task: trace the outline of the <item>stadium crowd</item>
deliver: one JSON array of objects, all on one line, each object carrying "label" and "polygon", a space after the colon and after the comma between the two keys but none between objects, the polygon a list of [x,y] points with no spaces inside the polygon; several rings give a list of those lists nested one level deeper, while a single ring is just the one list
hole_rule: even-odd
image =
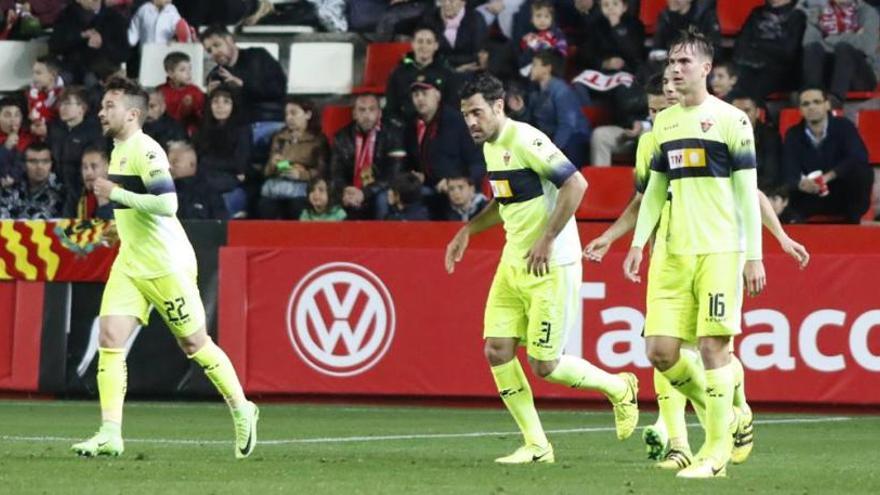
[{"label": "stadium crowd", "polygon": [[[166,147],[179,198],[181,219],[413,220],[467,220],[487,204],[484,155],[474,144],[458,108],[457,89],[478,71],[488,70],[506,82],[506,111],[544,131],[575,164],[599,167],[631,163],[638,135],[650,129],[645,82],[663,69],[667,46],[678,31],[694,25],[716,42],[718,52],[710,82],[712,93],[744,110],[754,125],[760,186],[786,222],[803,222],[818,214],[836,221],[857,224],[869,208],[874,178],[866,146],[855,125],[839,112],[851,91],[875,91],[880,73],[880,0],[769,0],[752,10],[731,44],[722,37],[715,0],[667,0],[650,38],[641,19],[639,0],[304,0],[272,3],[262,0],[0,0],[0,40],[48,39],[49,53],[33,62],[31,85],[0,99],[0,218],[113,218],[112,205],[102,204],[90,190],[95,178],[107,176],[110,148],[97,118],[104,84],[117,75],[136,77],[139,71],[165,71],[167,82],[149,90],[149,108],[144,131]],[[313,99],[287,95],[287,76],[281,64],[263,48],[239,48],[227,26],[266,23],[310,24],[321,31],[362,33],[373,40],[408,40],[412,48],[390,73],[385,93],[349,94],[353,121],[330,137],[322,134],[321,109]],[[215,65],[202,81],[193,81],[192,60],[182,52],[168,53],[161,67],[140,67],[140,45],[174,41],[200,43]],[[766,101],[790,98],[803,117],[781,135]],[[612,109],[609,121],[595,127],[580,108],[589,105]]]}]

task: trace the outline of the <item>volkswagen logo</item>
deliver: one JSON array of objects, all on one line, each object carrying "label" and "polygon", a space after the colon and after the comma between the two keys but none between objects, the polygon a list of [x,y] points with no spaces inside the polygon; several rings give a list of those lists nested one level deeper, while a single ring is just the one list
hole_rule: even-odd
[{"label": "volkswagen logo", "polygon": [[289,337],[294,350],[305,363],[317,371],[330,376],[343,377],[357,375],[371,368],[383,357],[392,342],[395,328],[395,313],[393,301],[387,288],[378,276],[360,265],[342,262],[332,262],[317,267],[304,276],[294,289],[288,302],[287,327]]}]

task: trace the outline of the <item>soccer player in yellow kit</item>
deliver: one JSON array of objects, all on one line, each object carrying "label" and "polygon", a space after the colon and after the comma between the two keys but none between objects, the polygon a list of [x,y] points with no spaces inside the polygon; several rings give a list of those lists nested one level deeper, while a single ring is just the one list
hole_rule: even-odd
[{"label": "soccer player in yellow kit", "polygon": [[161,146],[141,130],[147,112],[148,96],[136,83],[120,78],[110,81],[103,96],[99,117],[105,136],[114,140],[108,179],[97,179],[93,185],[96,197],[112,200],[120,247],[104,290],[100,312],[99,355],[97,378],[103,424],[94,436],[72,446],[72,450],[82,456],[121,455],[124,450],[121,428],[127,377],[125,358],[125,344],[139,322],[146,325],[152,306],[157,309],[188,357],[200,365],[230,407],[235,428],[235,457],[244,458],[253,452],[257,439],[258,407],[246,399],[232,365],[225,353],[212,341],[205,329],[205,313],[196,282],[197,267],[194,252],[176,215],[177,199],[167,157]]},{"label": "soccer player in yellow kit", "polygon": [[555,461],[554,451],[545,434],[534,405],[531,389],[516,353],[518,345],[526,346],[529,364],[537,375],[551,382],[575,388],[601,391],[613,403],[617,437],[623,440],[631,435],[638,421],[637,382],[632,373],[609,374],[583,359],[562,354],[567,332],[581,330],[572,327],[575,322],[582,274],[579,237],[574,217],[587,186],[586,180],[547,136],[530,125],[507,118],[504,113],[504,91],[500,81],[487,73],[477,75],[462,88],[461,109],[474,142],[482,145],[494,198],[480,214],[460,229],[447,247],[445,262],[447,271],[451,273],[464,254],[470,237],[502,222],[506,235],[505,246],[488,296],[484,324],[485,351],[500,396],[523,434],[526,443],[510,455],[496,459],[497,463],[512,464]]},{"label": "soccer player in yellow kit", "polygon": [[[659,468],[679,470],[691,464],[692,456],[688,441],[685,414],[687,398],[670,385],[662,373],[654,369],[654,383],[658,404],[659,414],[656,423],[645,427],[642,436],[647,446],[649,458],[660,461],[655,465]],[[600,262],[613,243],[635,227],[637,215],[649,176],[651,154],[653,150],[653,134],[650,130],[640,137],[636,157],[636,193],[622,215],[602,234],[588,243],[584,250],[584,258],[594,262]],[[782,250],[792,256],[803,269],[809,263],[809,254],[803,246],[790,238],[785,232],[766,196],[759,191],[762,221],[777,239]],[[647,89],[650,118],[652,122],[656,114],[678,102],[678,93],[673,89],[668,66],[661,83],[659,75],[650,81]],[[747,415],[752,414],[745,399],[744,376],[741,362],[732,354],[731,361],[736,371],[734,405]],[[737,463],[745,461],[751,449],[752,441],[751,431],[745,430],[736,438],[731,461]],[[666,203],[656,235],[662,239],[666,237],[669,211]],[[688,345],[680,349],[681,354],[701,366],[698,354]],[[663,242],[651,254],[652,264],[662,264]]]},{"label": "soccer player in yellow kit", "polygon": [[[670,192],[668,230],[665,239],[657,239],[666,251],[661,263],[652,265],[649,280],[645,333],[649,361],[684,395],[695,404],[705,404],[704,426],[707,438],[692,464],[677,473],[680,478],[709,478],[725,476],[733,446],[733,433],[749,419],[734,410],[735,372],[729,353],[731,338],[741,332],[742,279],[753,296],[761,292],[766,282],[762,258],[759,206],[753,130],[746,114],[708,93],[706,79],[711,70],[714,49],[702,34],[689,30],[671,45],[668,58],[673,83],[680,96],[680,103],[659,113],[655,119],[650,178],[642,200],[631,248],[623,265],[626,277],[640,282],[639,271],[644,247],[655,228]],[[696,336],[705,371],[679,353],[682,342],[692,341]]]}]

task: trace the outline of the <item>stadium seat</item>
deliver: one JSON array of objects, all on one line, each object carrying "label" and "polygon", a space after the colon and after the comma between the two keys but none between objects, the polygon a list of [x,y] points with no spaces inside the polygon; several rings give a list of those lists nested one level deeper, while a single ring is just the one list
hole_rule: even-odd
[{"label": "stadium seat", "polygon": [[332,145],[334,136],[338,131],[347,125],[352,121],[352,107],[345,105],[327,105],[322,109],[321,122],[322,132]]},{"label": "stadium seat", "polygon": [[[315,29],[311,26],[303,25],[256,25],[252,26],[244,26],[242,29],[242,33],[247,34],[285,35],[314,33]],[[235,25],[230,30],[230,32],[234,32]]]},{"label": "stadium seat", "polygon": [[727,36],[734,36],[738,34],[753,9],[764,4],[764,0],[717,0],[717,13],[722,35]]},{"label": "stadium seat", "polygon": [[0,41],[0,59],[4,68],[0,71],[0,91],[16,91],[31,83],[33,62],[40,56],[48,53],[48,46],[46,42],[36,41]]},{"label": "stadium seat", "polygon": [[862,110],[858,112],[857,121],[857,126],[861,136],[866,145],[868,152],[869,163],[876,165],[880,165],[880,110]]},{"label": "stadium seat", "polygon": [[613,221],[622,213],[634,194],[634,169],[630,167],[599,167],[585,166],[581,171],[589,183],[589,187],[575,215],[577,220],[600,220]]},{"label": "stadium seat", "polygon": [[609,125],[612,121],[612,114],[607,107],[598,105],[592,106],[585,106],[581,107],[582,113],[589,121],[592,128],[594,128],[605,125]]},{"label": "stadium seat", "polygon": [[343,42],[302,42],[290,44],[288,71],[288,86],[287,90],[289,94],[351,94],[353,82],[353,44]]},{"label": "stadium seat", "polygon": [[639,17],[645,27],[647,34],[653,34],[656,30],[657,21],[660,13],[667,5],[667,0],[642,0],[640,3],[640,8]]},{"label": "stadium seat", "polygon": [[178,51],[190,56],[192,68],[192,80],[194,84],[204,89],[205,66],[205,55],[203,47],[200,43],[179,43],[175,42],[170,44],[160,43],[147,43],[142,45],[140,64],[141,70],[139,76],[139,83],[145,87],[154,87],[165,82],[166,78],[163,63],[164,58],[168,53]]},{"label": "stadium seat", "polygon": [[276,61],[280,61],[280,48],[278,43],[266,42],[236,42],[236,46],[242,49],[249,48],[264,48]]},{"label": "stadium seat", "polygon": [[378,42],[368,44],[367,48],[364,68],[363,83],[354,89],[354,93],[371,93],[384,94],[389,76],[406,53],[411,50],[411,44],[404,42]]}]

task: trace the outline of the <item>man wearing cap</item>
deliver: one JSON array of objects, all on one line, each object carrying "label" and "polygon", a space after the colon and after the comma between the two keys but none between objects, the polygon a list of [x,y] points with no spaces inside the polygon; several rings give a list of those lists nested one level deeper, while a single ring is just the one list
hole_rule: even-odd
[{"label": "man wearing cap", "polygon": [[482,184],[485,173],[485,164],[483,156],[472,140],[461,113],[443,104],[442,99],[443,81],[419,77],[410,87],[412,100],[417,114],[416,118],[407,123],[406,134],[406,141],[408,167],[419,176],[430,195],[435,197],[430,202],[434,212],[442,210],[442,201],[447,191],[447,179],[451,177],[469,177],[477,187]]}]

